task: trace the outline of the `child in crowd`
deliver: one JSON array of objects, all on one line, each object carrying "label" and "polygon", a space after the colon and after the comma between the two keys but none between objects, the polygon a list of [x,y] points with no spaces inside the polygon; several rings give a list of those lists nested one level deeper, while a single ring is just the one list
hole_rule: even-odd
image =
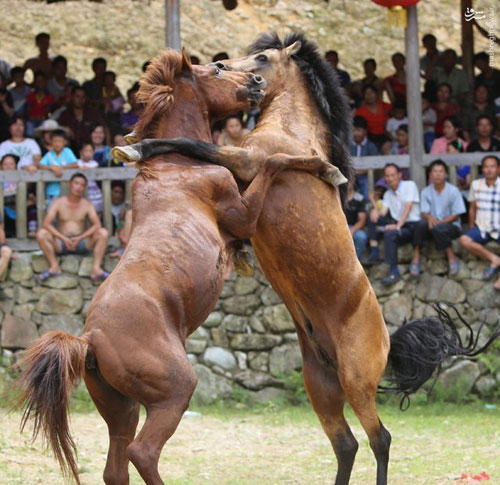
[{"label": "child in crowd", "polygon": [[104,85],[102,91],[102,97],[105,108],[105,112],[122,112],[125,102],[125,101],[119,89],[116,85],[116,74],[112,71],[106,71],[104,78]]},{"label": "child in crowd", "polygon": [[[463,165],[458,167],[457,166],[456,179],[457,185],[463,196],[466,201],[468,200],[469,190],[472,179],[471,169],[470,165]],[[456,154],[465,152],[465,147],[460,139],[456,139],[447,143],[446,153]]]},{"label": "child in crowd", "polygon": [[396,101],[393,106],[392,113],[392,117],[387,121],[386,130],[391,140],[395,141],[397,138],[397,132],[398,128],[402,125],[408,125],[408,119],[406,115],[406,105],[401,101]]},{"label": "child in crowd", "polygon": [[[66,146],[67,138],[66,132],[60,129],[58,130],[54,130],[51,135],[51,145],[52,149],[46,153],[40,162],[39,169],[52,171],[57,177],[61,177],[62,173],[62,169],[67,169],[78,168],[77,159],[71,149]],[[49,182],[46,186],[46,195],[47,208],[49,207],[53,200],[61,195],[60,184],[59,182]]]},{"label": "child in crowd", "polygon": [[36,71],[34,78],[34,88],[26,98],[26,107],[28,120],[26,126],[26,135],[33,138],[35,128],[39,126],[48,116],[54,103],[53,95],[47,91],[47,80],[45,74],[41,71]]},{"label": "child in crowd", "polygon": [[[17,182],[2,182],[4,202],[4,227],[7,237],[16,237],[16,206]],[[28,232],[30,236],[33,236],[37,229],[36,212],[36,194],[29,190],[27,198]],[[8,153],[3,156],[0,161],[0,169],[4,171],[16,171],[20,158],[16,155]]]},{"label": "child in crowd", "polygon": [[[124,136],[122,133],[118,133],[114,135],[113,140],[113,146],[115,147],[120,146],[124,146],[127,144],[125,140]],[[112,156],[110,162],[110,167],[120,167],[126,165],[121,161]]]},{"label": "child in crowd", "polygon": [[[91,143],[85,143],[80,150],[80,158],[77,162],[80,169],[85,170],[100,167],[97,161],[93,160],[94,151]],[[103,212],[103,197],[100,189],[96,182],[87,177],[88,182],[87,185],[87,197],[94,206],[96,211],[99,215]]]},{"label": "child in crowd", "polygon": [[404,124],[398,127],[396,136],[396,140],[393,145],[391,152],[391,154],[398,155],[409,154],[409,149],[408,145],[409,141],[408,134],[408,124]]},{"label": "child in crowd", "polygon": [[[16,229],[16,204],[17,182],[2,182],[4,202],[4,226],[5,232],[8,237],[15,237]],[[13,171],[17,170],[17,164],[19,161],[19,156],[12,154],[6,154],[1,158],[0,165],[2,171]]]},{"label": "child in crowd", "polygon": [[430,151],[432,144],[435,138],[435,125],[437,120],[437,116],[436,112],[432,106],[428,97],[424,95],[422,98],[422,115],[424,142],[426,152]]},{"label": "child in crowd", "polygon": [[25,72],[22,67],[17,66],[11,69],[11,75],[14,86],[8,90],[12,96],[13,102],[14,114],[17,115],[24,116],[26,107],[26,99],[30,92],[30,88],[25,82],[24,78]]}]

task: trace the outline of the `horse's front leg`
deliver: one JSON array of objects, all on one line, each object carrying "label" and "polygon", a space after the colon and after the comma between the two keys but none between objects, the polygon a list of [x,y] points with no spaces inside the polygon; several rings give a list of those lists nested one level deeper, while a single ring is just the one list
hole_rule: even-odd
[{"label": "horse's front leg", "polygon": [[115,158],[127,163],[140,162],[157,155],[163,155],[173,153],[178,153],[193,158],[201,160],[228,168],[236,177],[245,182],[251,182],[257,174],[267,155],[260,149],[250,149],[231,146],[221,146],[189,138],[173,138],[171,139],[145,139],[127,146],[114,147],[112,153]]},{"label": "horse's front leg", "polygon": [[290,170],[296,170],[305,171],[315,175],[317,174],[321,179],[335,187],[348,182],[347,178],[345,177],[337,167],[324,160],[318,156],[293,156],[282,153],[277,153],[267,158],[281,162],[283,169]]}]

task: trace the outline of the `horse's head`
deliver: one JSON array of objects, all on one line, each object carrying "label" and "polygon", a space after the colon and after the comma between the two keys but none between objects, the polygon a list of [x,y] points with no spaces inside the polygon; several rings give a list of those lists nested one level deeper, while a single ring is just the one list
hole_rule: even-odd
[{"label": "horse's head", "polygon": [[291,77],[300,76],[300,72],[297,66],[292,60],[292,56],[300,50],[302,42],[298,41],[289,46],[282,48],[268,48],[256,51],[245,57],[224,60],[212,64],[217,68],[228,71],[238,71],[251,72],[262,76],[267,81],[266,95],[266,99],[272,97],[276,94],[283,91],[286,85],[292,80]]},{"label": "horse's head", "polygon": [[250,72],[224,71],[215,66],[204,66],[192,65],[190,58],[184,48],[182,54],[170,49],[166,49],[150,63],[141,80],[137,98],[144,106],[142,115],[135,127],[136,137],[139,139],[161,137],[167,136],[165,130],[175,124],[182,122],[200,123],[204,118],[209,134],[209,120],[217,118],[222,118],[230,114],[247,109],[261,101],[266,83],[262,76]]},{"label": "horse's head", "polygon": [[182,58],[183,76],[194,81],[201,97],[205,100],[212,118],[222,118],[260,103],[264,95],[264,89],[267,83],[262,76],[248,71],[240,72],[236,69],[231,71],[221,69],[216,65],[192,65],[185,49],[183,49]]}]

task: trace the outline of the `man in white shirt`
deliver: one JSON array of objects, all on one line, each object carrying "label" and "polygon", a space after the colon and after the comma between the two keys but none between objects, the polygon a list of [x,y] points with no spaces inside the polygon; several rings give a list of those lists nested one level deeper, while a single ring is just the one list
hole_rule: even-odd
[{"label": "man in white shirt", "polygon": [[368,226],[368,232],[370,240],[370,256],[365,262],[372,263],[378,261],[378,234],[384,233],[384,244],[385,262],[390,265],[389,275],[381,280],[382,285],[392,285],[401,279],[397,263],[397,247],[402,244],[413,241],[416,224],[420,220],[419,193],[416,184],[412,181],[403,181],[401,170],[396,164],[388,163],[384,169],[385,182],[388,186],[382,200],[382,208],[374,207],[370,213],[370,220]]},{"label": "man in white shirt", "polygon": [[[484,247],[487,242],[493,240],[500,242],[500,180],[498,176],[500,171],[500,161],[495,155],[487,155],[482,160],[481,167],[484,178],[474,180],[471,184],[469,196],[469,230],[460,237],[460,242],[463,247],[480,258],[490,261],[490,266],[483,272],[483,280],[489,280],[500,271],[500,257]],[[500,292],[500,277],[493,286]]]}]

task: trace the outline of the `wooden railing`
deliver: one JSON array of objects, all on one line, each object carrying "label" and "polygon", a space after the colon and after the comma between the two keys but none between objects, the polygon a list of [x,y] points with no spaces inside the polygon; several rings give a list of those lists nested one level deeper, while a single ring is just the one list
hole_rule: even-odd
[{"label": "wooden railing", "polygon": [[[50,171],[40,170],[33,174],[25,170],[11,171],[0,171],[0,182],[16,182],[17,186],[16,195],[16,235],[19,240],[27,237],[27,183],[36,183],[37,217],[38,227],[41,227],[45,212],[45,183],[50,182],[61,182],[61,193],[64,194],[68,192],[67,183],[73,174],[79,172],[83,173],[88,179],[102,182],[101,187],[103,198],[103,225],[111,234],[113,225],[111,206],[111,181],[116,180],[125,180],[125,200],[130,201],[131,182],[137,173],[136,169],[128,167],[118,167],[116,168],[105,168],[91,169],[83,171],[78,169],[64,170],[61,177],[56,176]],[[3,187],[0,183],[0,215],[4,210]]]},{"label": "wooden railing", "polygon": [[[487,155],[494,155],[500,158],[500,152],[475,152],[473,153],[443,154],[425,154],[423,158],[423,165],[428,166],[433,161],[437,159],[442,159],[449,167],[449,178],[451,183],[456,185],[456,179],[457,167],[470,164],[472,179],[478,178],[478,168],[483,158]],[[384,168],[387,163],[394,163],[403,168],[410,168],[410,155],[389,155],[387,156],[377,156],[353,157],[354,165],[357,170],[367,170],[368,174],[369,188],[372,192],[375,183],[374,176],[375,170]]]},{"label": "wooden railing", "polygon": [[[38,228],[41,226],[45,212],[45,183],[50,182],[61,182],[61,194],[67,193],[67,182],[75,172],[83,172],[88,179],[101,182],[101,188],[103,196],[103,225],[111,234],[113,225],[111,209],[111,181],[116,180],[126,180],[126,200],[130,202],[131,192],[131,182],[137,173],[136,169],[129,167],[120,167],[116,168],[100,168],[83,171],[77,169],[63,170],[62,177],[57,177],[50,171],[39,171],[31,175],[26,170],[10,171],[0,171],[0,182],[13,182],[17,182],[16,203],[16,235],[18,240],[27,238],[27,183],[36,183],[37,213]],[[427,166],[433,161],[440,158],[446,162],[450,168],[450,182],[456,184],[456,170],[458,166],[470,165],[473,179],[478,177],[478,167],[485,155],[490,153],[466,153],[464,154],[425,154],[423,160],[423,165]],[[374,173],[376,169],[381,169],[388,163],[395,163],[402,168],[409,168],[410,164],[409,155],[391,155],[383,156],[353,157],[354,165],[357,170],[367,170],[370,190],[375,186]],[[2,184],[0,183],[0,214],[3,214],[3,193]],[[500,152],[491,152],[496,156],[500,158]]]}]

